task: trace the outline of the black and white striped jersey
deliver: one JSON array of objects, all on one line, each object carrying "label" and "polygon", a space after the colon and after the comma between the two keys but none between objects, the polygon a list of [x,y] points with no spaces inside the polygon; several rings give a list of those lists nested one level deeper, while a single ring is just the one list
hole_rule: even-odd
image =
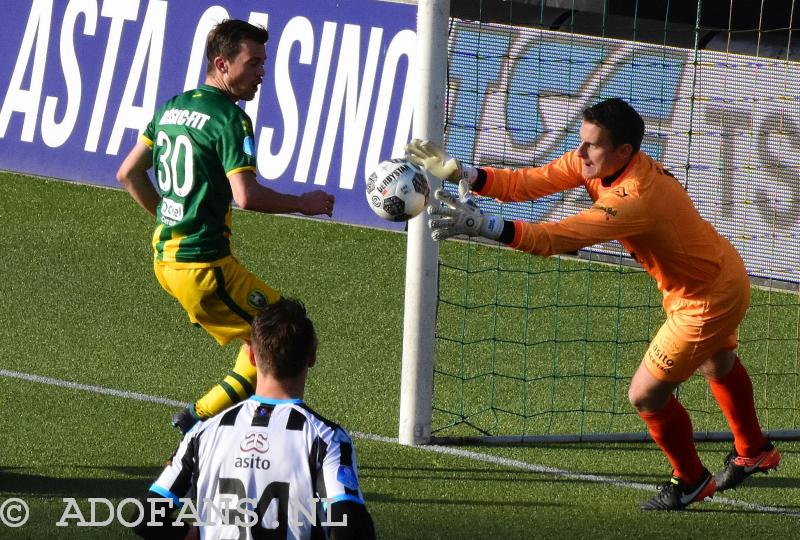
[{"label": "black and white striped jersey", "polygon": [[300,399],[277,400],[255,396],[198,425],[185,436],[172,460],[149,490],[172,500],[177,505],[191,502],[201,525],[201,537],[217,539],[286,538],[299,539],[324,538],[328,529],[341,524],[327,519],[330,505],[343,500],[364,504],[358,481],[355,451],[349,434],[342,428],[315,413]]}]

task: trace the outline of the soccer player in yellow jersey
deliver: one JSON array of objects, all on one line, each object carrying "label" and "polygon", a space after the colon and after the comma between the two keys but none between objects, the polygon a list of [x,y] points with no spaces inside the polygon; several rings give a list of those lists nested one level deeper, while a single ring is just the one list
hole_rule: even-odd
[{"label": "soccer player in yellow jersey", "polygon": [[[655,496],[640,505],[645,510],[676,510],[742,483],[751,474],[776,468],[782,456],[764,436],[756,415],[751,378],[735,353],[737,329],[748,307],[751,287],[742,259],[733,246],[699,215],[684,188],[663,166],[639,150],[645,129],[643,119],[627,102],[617,98],[606,100],[584,110],[578,148],[541,167],[516,169],[476,168],[463,165],[430,141],[414,140],[405,148],[410,159],[438,177],[459,184],[460,198],[438,189],[434,197],[444,204],[430,206],[432,236],[435,241],[459,234],[485,237],[540,256],[564,253],[602,242],[618,240],[656,281],[663,298],[666,321],[656,334],[632,379],[628,398],[673,466],[673,476]],[[676,387],[697,371],[707,381],[734,434],[734,449],[715,478],[702,464],[693,442],[693,430],[689,415],[674,394]],[[590,208],[557,222],[533,223],[506,220],[480,212],[469,196],[469,191],[504,201],[528,201],[582,185],[595,203]]]},{"label": "soccer player in yellow jersey", "polygon": [[[197,401],[173,417],[173,424],[185,434],[198,420],[207,418],[252,395],[254,390],[256,372],[249,360],[249,342],[253,317],[260,309],[280,298],[280,294],[248,271],[232,254],[229,239],[231,232],[231,204],[234,199],[241,208],[266,213],[332,214],[335,197],[319,189],[298,196],[279,193],[257,183],[254,136],[251,119],[237,104],[238,100],[252,101],[265,73],[267,30],[239,20],[225,20],[212,29],[207,38],[207,67],[205,84],[170,99],[159,109],[119,168],[117,178],[136,201],[157,219],[153,236],[154,270],[160,285],[183,306],[191,322],[203,327],[221,346],[238,339],[243,342],[233,368],[223,380]],[[154,186],[147,171],[154,167],[158,190]]]}]

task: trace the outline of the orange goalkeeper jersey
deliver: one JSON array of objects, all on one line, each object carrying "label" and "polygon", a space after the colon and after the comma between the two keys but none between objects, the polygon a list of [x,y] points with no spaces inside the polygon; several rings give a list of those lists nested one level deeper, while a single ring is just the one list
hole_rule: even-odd
[{"label": "orange goalkeeper jersey", "polygon": [[503,201],[528,201],[583,185],[595,203],[590,208],[557,222],[530,223],[516,220],[512,247],[543,256],[573,251],[587,246],[617,239],[656,281],[661,291],[687,298],[699,296],[719,277],[724,252],[734,249],[697,211],[683,186],[657,162],[642,152],[637,153],[627,167],[611,185],[604,187],[600,178],[585,180],[581,174],[581,159],[575,150],[542,167],[517,169],[484,168],[488,178],[479,193]]}]

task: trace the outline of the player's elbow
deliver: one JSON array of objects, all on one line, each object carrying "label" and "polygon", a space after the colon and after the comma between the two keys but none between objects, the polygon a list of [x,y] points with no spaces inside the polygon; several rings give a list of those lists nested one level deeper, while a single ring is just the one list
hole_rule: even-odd
[{"label": "player's elbow", "polygon": [[116,174],[116,178],[119,183],[128,190],[137,183],[137,179],[146,174],[146,170],[144,171],[137,169],[137,167],[132,165],[126,161],[119,168]]},{"label": "player's elbow", "polygon": [[256,210],[257,208],[258,195],[255,189],[253,189],[249,186],[245,186],[240,189],[234,190],[233,197],[236,203],[241,209],[248,210]]},{"label": "player's elbow", "polygon": [[126,187],[131,184],[130,172],[129,168],[128,168],[123,165],[117,171],[116,175],[116,179],[122,186]]},{"label": "player's elbow", "polygon": [[234,196],[234,200],[241,209],[248,210],[252,210],[254,206],[253,197],[248,195],[246,191]]},{"label": "player's elbow", "polygon": [[260,205],[259,200],[264,189],[257,183],[254,171],[245,170],[233,174],[228,177],[233,198],[238,207],[247,210],[258,210]]}]

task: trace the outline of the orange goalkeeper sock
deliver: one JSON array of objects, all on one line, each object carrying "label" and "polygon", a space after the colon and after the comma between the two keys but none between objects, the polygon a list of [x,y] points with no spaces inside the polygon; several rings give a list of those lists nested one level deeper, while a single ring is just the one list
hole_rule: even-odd
[{"label": "orange goalkeeper sock", "polygon": [[752,382],[745,368],[737,357],[735,364],[729,373],[720,379],[709,379],[708,383],[712,393],[719,405],[734,435],[734,444],[737,454],[744,457],[754,457],[762,451],[766,442],[757,417],[754,401]]},{"label": "orange goalkeeper sock", "polygon": [[673,395],[663,408],[655,412],[639,412],[640,417],[644,420],[652,437],[656,443],[667,456],[674,470],[673,474],[691,486],[701,478],[704,469],[694,444],[691,420],[686,410]]}]

